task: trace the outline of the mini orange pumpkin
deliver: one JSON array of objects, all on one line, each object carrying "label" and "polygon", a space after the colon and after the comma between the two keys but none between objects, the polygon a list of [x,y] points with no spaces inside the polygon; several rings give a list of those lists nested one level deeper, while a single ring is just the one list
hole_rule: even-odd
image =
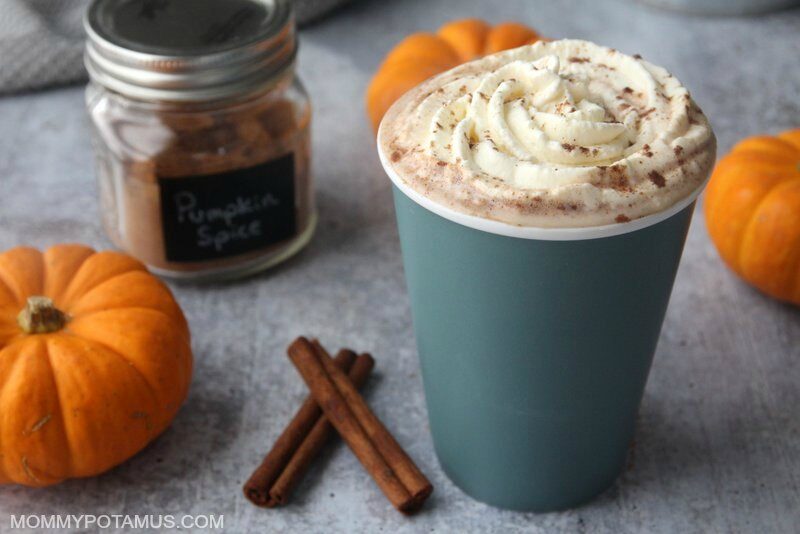
[{"label": "mini orange pumpkin", "polygon": [[366,106],[369,117],[376,132],[383,116],[390,106],[403,94],[429,77],[481,56],[533,43],[541,39],[533,29],[515,22],[506,22],[492,27],[482,20],[474,19],[462,19],[445,24],[435,33],[416,33],[408,36],[390,51],[371,81],[366,94]]},{"label": "mini orange pumpkin", "polygon": [[774,136],[754,136],[741,141],[717,164],[707,189],[704,206],[708,231],[722,258],[737,274],[764,292],[776,298],[800,305],[800,128]]},{"label": "mini orange pumpkin", "polygon": [[16,483],[31,486],[46,486],[68,478],[94,476],[120,463],[137,453],[169,425],[187,395],[192,369],[189,328],[169,289],[130,256],[114,252],[100,252],[78,245],[58,245],[43,253],[28,247],[15,248],[0,254],[0,483]]}]

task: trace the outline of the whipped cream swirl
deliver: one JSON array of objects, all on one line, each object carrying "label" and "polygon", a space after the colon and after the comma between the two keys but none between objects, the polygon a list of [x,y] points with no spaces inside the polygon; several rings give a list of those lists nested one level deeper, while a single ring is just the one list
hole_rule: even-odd
[{"label": "whipped cream swirl", "polygon": [[707,121],[682,85],[666,71],[637,58],[583,41],[565,40],[527,46],[472,62],[433,78],[405,96],[387,113],[381,132],[381,146],[405,181],[419,192],[468,213],[521,225],[546,226],[590,226],[623,222],[665,209],[703,184],[714,162],[715,140]]}]

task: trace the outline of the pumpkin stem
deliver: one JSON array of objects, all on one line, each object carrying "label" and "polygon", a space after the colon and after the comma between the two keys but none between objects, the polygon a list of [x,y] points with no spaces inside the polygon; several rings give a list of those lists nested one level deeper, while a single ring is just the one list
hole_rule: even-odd
[{"label": "pumpkin stem", "polygon": [[17,321],[21,329],[27,334],[34,334],[53,333],[63,328],[68,319],[67,315],[55,307],[52,299],[41,296],[32,296],[27,299],[27,303],[24,309],[18,314]]}]

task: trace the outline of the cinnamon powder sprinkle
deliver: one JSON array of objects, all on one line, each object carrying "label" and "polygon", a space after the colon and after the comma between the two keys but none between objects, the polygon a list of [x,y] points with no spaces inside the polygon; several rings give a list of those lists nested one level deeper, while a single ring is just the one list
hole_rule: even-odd
[{"label": "cinnamon powder sprinkle", "polygon": [[642,119],[646,118],[648,116],[652,113],[656,111],[657,110],[653,107],[651,107],[639,115],[639,118]]},{"label": "cinnamon powder sprinkle", "polygon": [[391,155],[391,161],[396,163],[397,162],[401,159],[401,155],[402,156],[400,152],[396,150]]},{"label": "cinnamon powder sprinkle", "polygon": [[575,150],[576,146],[572,144],[566,143],[562,143],[561,146],[563,149],[571,152],[571,151]]},{"label": "cinnamon powder sprinkle", "polygon": [[588,63],[590,60],[587,58],[581,57],[577,57],[573,56],[573,57],[568,58],[568,61],[572,63]]},{"label": "cinnamon powder sprinkle", "polygon": [[629,222],[631,219],[625,215],[624,214],[620,214],[616,216],[615,221],[618,223],[622,223]]},{"label": "cinnamon powder sprinkle", "polygon": [[630,185],[625,167],[621,165],[615,164],[606,168],[602,168],[605,173],[606,169],[610,174],[610,185],[613,189],[621,191],[626,191],[630,189]]},{"label": "cinnamon powder sprinkle", "polygon": [[651,171],[648,175],[648,177],[652,183],[656,185],[659,189],[665,187],[666,181],[662,174],[656,171]]},{"label": "cinnamon powder sprinkle", "polygon": [[680,156],[681,155],[683,151],[683,147],[679,145],[676,145],[673,149],[674,153],[676,156]]},{"label": "cinnamon powder sprinkle", "polygon": [[447,164],[446,162],[442,161],[437,161],[437,165],[441,167],[446,166]]},{"label": "cinnamon powder sprinkle", "polygon": [[627,86],[623,88],[623,93],[630,94],[634,93],[633,92],[633,89]]}]

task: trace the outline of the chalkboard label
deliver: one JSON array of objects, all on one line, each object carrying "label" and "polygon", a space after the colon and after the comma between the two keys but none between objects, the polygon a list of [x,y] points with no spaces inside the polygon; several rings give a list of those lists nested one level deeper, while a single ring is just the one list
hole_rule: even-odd
[{"label": "chalkboard label", "polygon": [[211,260],[247,253],[290,238],[296,233],[294,162],[293,153],[257,166],[219,174],[177,178],[159,178],[163,234],[167,261],[175,262],[191,262]]}]

